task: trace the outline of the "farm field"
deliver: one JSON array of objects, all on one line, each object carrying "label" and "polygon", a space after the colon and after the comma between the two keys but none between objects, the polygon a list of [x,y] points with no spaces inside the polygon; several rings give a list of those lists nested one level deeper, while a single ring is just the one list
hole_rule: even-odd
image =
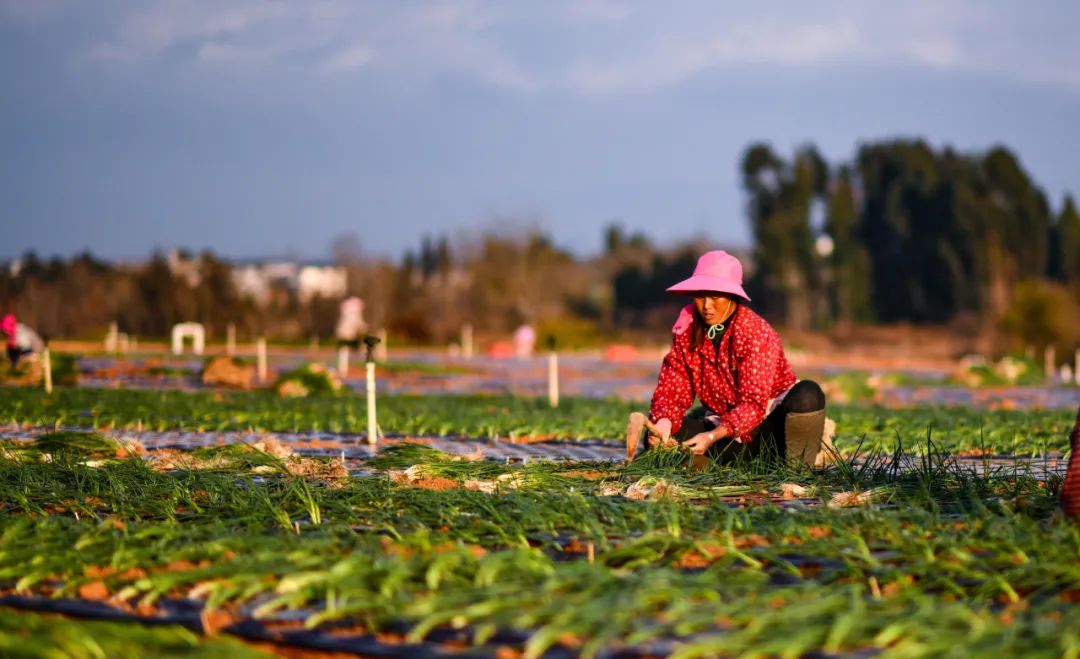
[{"label": "farm field", "polygon": [[[834,401],[863,402],[895,407],[928,404],[965,405],[986,408],[1017,409],[1075,408],[1080,405],[1080,386],[1048,385],[1041,376],[1030,372],[1018,382],[1010,383],[981,368],[974,372],[985,381],[974,387],[970,379],[962,381],[945,370],[918,365],[911,370],[869,370],[828,365],[817,358],[809,368],[798,370],[802,376],[820,381]],[[479,394],[533,397],[547,394],[547,369],[546,356],[523,360],[482,357],[465,360],[427,352],[404,352],[393,362],[377,364],[378,389],[384,393],[434,396]],[[194,391],[205,389],[198,377],[205,363],[202,359],[153,355],[120,357],[99,355],[79,357],[80,384],[87,387]],[[662,353],[612,361],[598,354],[570,353],[560,357],[560,373],[563,395],[588,398],[648,399],[655,384],[658,363]],[[332,366],[336,358],[331,354],[316,356],[295,351],[271,355],[271,371],[283,372],[315,359]],[[355,362],[342,379],[348,387],[360,392],[365,388],[363,366]]]},{"label": "farm field", "polygon": [[980,652],[1073,657],[1080,651],[1080,624],[1073,613],[1080,596],[1080,534],[1055,511],[1074,410],[988,410],[965,406],[829,406],[837,425],[838,464],[819,471],[753,464],[688,472],[678,451],[652,451],[633,463],[621,462],[626,416],[644,401],[565,397],[554,410],[543,400],[502,395],[381,395],[378,420],[387,437],[375,452],[367,445],[365,400],[350,393],[287,400],[266,392],[58,389],[53,394],[9,387],[0,398],[0,651],[13,656],[146,656],[255,656],[304,650],[316,656],[636,657],[641,656],[966,656]]},{"label": "farm field", "polygon": [[[59,389],[51,396],[32,389],[6,389],[0,403],[0,424],[58,429],[67,426],[126,432],[179,430],[212,432],[247,431],[344,435],[344,445],[355,444],[366,430],[366,403],[362,397],[346,395],[288,399],[266,392],[103,390]],[[557,409],[550,408],[546,399],[514,397],[505,395],[390,395],[379,397],[379,424],[389,437],[455,436],[488,440],[622,440],[628,413],[647,408],[646,400],[564,398]],[[838,424],[838,450],[891,452],[898,443],[909,452],[925,450],[928,433],[934,446],[950,453],[983,453],[1024,456],[1066,452],[1074,410],[989,410],[966,406],[920,405],[899,409],[857,404],[837,404],[829,406],[829,414]]]}]

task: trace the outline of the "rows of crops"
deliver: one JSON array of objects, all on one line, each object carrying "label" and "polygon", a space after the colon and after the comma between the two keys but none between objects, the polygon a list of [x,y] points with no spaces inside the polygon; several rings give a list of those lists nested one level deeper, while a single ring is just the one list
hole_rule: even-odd
[{"label": "rows of crops", "polygon": [[[364,433],[364,401],[348,395],[289,400],[262,393],[59,390],[53,394],[10,388],[0,400],[0,491],[0,654],[16,656],[255,656],[281,644],[380,656],[699,656],[740,655],[965,656],[979,652],[1070,657],[1080,653],[1080,623],[1072,613],[1080,596],[1080,533],[1056,512],[1061,475],[989,458],[991,454],[1064,453],[1074,414],[922,407],[900,410],[836,405],[838,463],[824,471],[758,462],[688,472],[681,452],[654,450],[631,464],[535,460],[522,465],[445,454],[417,444],[396,444],[361,462],[294,454],[282,432]],[[380,399],[380,424],[388,434],[493,438],[616,439],[638,402],[568,399],[552,410],[545,401],[485,396],[436,397],[388,396]],[[130,442],[136,428],[267,432],[265,441],[184,451]],[[156,621],[152,628],[25,613],[60,605]],[[42,435],[39,428],[84,428]]]},{"label": "rows of crops", "polygon": [[[242,393],[65,389],[48,396],[39,391],[10,389],[0,399],[0,423],[49,427],[72,426],[113,429],[126,428],[210,430],[314,431],[358,434],[366,431],[366,407],[363,399],[353,396],[331,396],[297,400],[283,399],[266,392]],[[846,405],[830,407],[829,413],[838,423],[838,447],[845,452],[859,446],[864,450],[892,451],[898,443],[912,450],[924,450],[928,434],[936,446],[947,451],[1034,455],[1050,452],[1063,453],[1068,449],[1067,438],[1075,413],[1068,410],[1032,411],[999,410],[991,411],[960,407],[921,406],[904,410]],[[555,410],[545,400],[499,396],[449,396],[431,397],[396,395],[379,398],[379,424],[385,433],[410,436],[453,435],[479,438],[543,437],[560,439],[617,438],[623,434],[628,412],[646,407],[646,403],[615,400],[563,399]]]},{"label": "rows of crops", "polygon": [[[0,579],[14,595],[103,601],[141,616],[163,615],[171,601],[201,601],[207,631],[229,631],[239,620],[288,621],[345,638],[373,638],[408,655],[421,650],[462,648],[498,654],[597,653],[630,648],[678,656],[883,652],[903,656],[995,651],[1059,656],[1080,650],[1080,623],[1070,614],[1080,594],[1080,533],[1053,518],[1059,481],[1000,471],[974,476],[934,451],[918,460],[919,468],[897,473],[894,462],[870,455],[822,473],[749,465],[691,473],[680,468],[678,454],[657,452],[630,466],[541,462],[520,466],[457,459],[410,444],[383,452],[364,477],[310,478],[294,475],[278,457],[246,446],[203,449],[185,469],[137,457],[119,457],[109,438],[67,435],[5,443],[0,460]],[[868,504],[849,509],[829,506],[844,494],[867,494]],[[181,637],[147,638],[147,645],[181,643]],[[208,654],[221,650],[212,644],[187,647]]]}]

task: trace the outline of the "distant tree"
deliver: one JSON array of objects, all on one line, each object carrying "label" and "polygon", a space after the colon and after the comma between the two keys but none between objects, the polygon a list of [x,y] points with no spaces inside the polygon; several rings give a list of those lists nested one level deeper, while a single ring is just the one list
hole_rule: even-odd
[{"label": "distant tree", "polygon": [[165,336],[173,325],[180,321],[180,311],[176,303],[177,291],[178,287],[165,258],[160,252],[156,252],[138,277],[139,291],[138,312],[131,314],[126,323],[139,335],[148,336]]},{"label": "distant tree", "polygon": [[548,236],[534,229],[486,234],[472,249],[463,266],[468,274],[467,300],[463,302],[469,316],[477,323],[482,319],[487,331],[509,332],[520,322],[535,322],[557,318],[567,313],[569,299],[587,297],[589,280],[577,274],[579,265],[571,254],[555,246]]},{"label": "distant tree", "polygon": [[743,185],[750,197],[748,212],[755,240],[754,262],[756,271],[749,285],[762,297],[762,307],[781,316],[789,327],[808,328],[814,323],[822,296],[821,275],[810,218],[812,206],[824,189],[827,178],[827,166],[814,147],[805,147],[797,152],[793,164],[784,163],[766,144],[754,144],[745,152],[742,162]]},{"label": "distant tree", "polygon": [[863,240],[872,260],[872,288],[877,318],[888,321],[907,320],[931,321],[934,308],[926,298],[924,258],[936,252],[934,245],[938,240],[937,222],[924,216],[929,210],[932,191],[937,184],[938,174],[933,153],[925,143],[918,141],[866,145],[859,151],[858,164],[864,197],[861,221]]},{"label": "distant tree", "polygon": [[1062,210],[1057,220],[1056,227],[1058,260],[1060,264],[1061,277],[1067,284],[1075,289],[1080,290],[1080,215],[1071,196],[1066,196]]},{"label": "distant tree", "polygon": [[604,245],[605,253],[609,255],[615,255],[625,242],[624,230],[621,224],[616,222],[612,222],[605,227],[604,232]]},{"label": "distant tree", "polygon": [[1074,293],[1069,291],[1061,284],[1038,279],[1029,279],[1021,282],[1016,286],[1010,306],[999,322],[1006,335],[1011,341],[1011,349],[1017,353],[1030,345],[1041,350],[1048,346],[1055,346],[1058,355],[1066,355],[1080,342],[1080,314]]},{"label": "distant tree", "polygon": [[437,242],[436,253],[437,273],[445,279],[453,269],[454,264],[452,251],[447,236],[441,236]]},{"label": "distant tree", "polygon": [[334,263],[341,266],[350,267],[359,265],[364,260],[363,244],[355,232],[347,232],[338,235],[331,242],[330,251],[331,257]]},{"label": "distant tree", "polygon": [[869,256],[861,241],[859,233],[859,220],[851,169],[842,166],[833,182],[827,204],[825,230],[832,242],[832,250],[828,257],[831,274],[831,304],[836,318],[848,322],[873,320],[873,309],[870,294],[870,265]]},{"label": "distant tree", "polygon": [[1031,181],[1011,151],[997,146],[983,155],[961,155],[948,150],[936,155],[923,141],[902,141],[864,145],[857,156],[863,196],[861,231],[873,265],[873,298],[879,320],[942,321],[961,311],[978,311],[998,318],[1008,306],[1014,288],[1021,278],[1045,276],[1048,268],[1048,246],[1051,223],[1045,196]]}]

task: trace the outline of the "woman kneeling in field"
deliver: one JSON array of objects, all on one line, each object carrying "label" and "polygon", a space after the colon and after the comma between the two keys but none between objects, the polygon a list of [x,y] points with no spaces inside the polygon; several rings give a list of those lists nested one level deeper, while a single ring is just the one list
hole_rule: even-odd
[{"label": "woman kneeling in field", "polygon": [[[784,353],[779,335],[766,321],[747,306],[750,301],[742,286],[742,267],[739,260],[723,251],[711,251],[701,256],[691,277],[670,287],[667,291],[692,297],[694,302],[683,308],[673,328],[671,349],[663,361],[650,409],[651,430],[663,443],[673,436],[697,456],[706,455],[724,464],[770,456],[799,460],[812,467],[821,447],[825,423],[825,396],[819,384],[808,380],[798,381]],[[702,406],[687,413],[697,397]]]}]

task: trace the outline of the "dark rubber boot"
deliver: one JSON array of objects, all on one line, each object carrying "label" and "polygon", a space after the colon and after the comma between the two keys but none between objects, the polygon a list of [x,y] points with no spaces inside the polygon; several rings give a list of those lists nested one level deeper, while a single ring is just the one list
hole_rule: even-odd
[{"label": "dark rubber boot", "polygon": [[790,412],[785,415],[785,452],[787,463],[793,465],[800,462],[813,469],[816,457],[820,449],[825,426],[826,416],[825,409],[812,412],[800,413]]}]

